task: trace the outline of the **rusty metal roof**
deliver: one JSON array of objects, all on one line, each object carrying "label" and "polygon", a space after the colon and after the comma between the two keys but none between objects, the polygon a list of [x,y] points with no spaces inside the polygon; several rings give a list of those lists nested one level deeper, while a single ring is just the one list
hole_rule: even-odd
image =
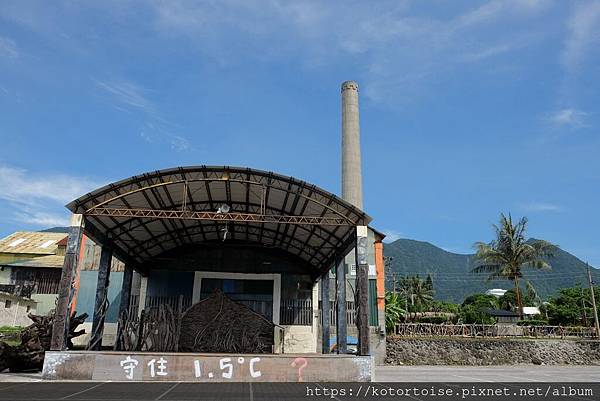
[{"label": "rusty metal roof", "polygon": [[68,235],[65,233],[43,232],[16,232],[0,240],[0,253],[27,254],[50,255],[57,253],[56,252],[58,242]]},{"label": "rusty metal roof", "polygon": [[2,263],[2,266],[15,267],[23,267],[56,268],[62,269],[64,261],[64,255],[46,255],[23,260],[16,261],[7,263]]},{"label": "rusty metal roof", "polygon": [[119,255],[139,266],[170,250],[188,244],[221,241],[226,231],[228,240],[256,243],[266,247],[280,248],[298,257],[320,272],[327,270],[335,258],[352,243],[356,225],[367,225],[372,219],[361,210],[333,194],[306,182],[271,172],[245,168],[222,166],[194,166],[168,169],[150,172],[107,185],[77,199],[66,205],[70,210],[84,215],[86,231],[90,236],[104,243],[109,237]]}]

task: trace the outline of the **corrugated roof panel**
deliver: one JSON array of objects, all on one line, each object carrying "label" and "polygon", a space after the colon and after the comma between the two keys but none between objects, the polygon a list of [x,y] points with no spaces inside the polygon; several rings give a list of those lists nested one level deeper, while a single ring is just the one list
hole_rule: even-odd
[{"label": "corrugated roof panel", "polygon": [[[6,253],[23,254],[36,254],[40,255],[49,254],[55,254],[57,247],[57,242],[67,237],[67,233],[43,232],[16,232],[0,240],[0,252]],[[45,247],[41,247],[50,241],[53,242]]]}]

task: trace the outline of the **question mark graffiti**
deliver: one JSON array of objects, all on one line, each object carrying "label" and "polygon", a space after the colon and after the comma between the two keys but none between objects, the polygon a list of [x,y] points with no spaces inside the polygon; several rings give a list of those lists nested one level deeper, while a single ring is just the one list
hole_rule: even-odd
[{"label": "question mark graffiti", "polygon": [[302,363],[302,365],[298,367],[298,382],[302,382],[304,381],[302,377],[302,370],[308,365],[308,361],[304,358],[299,357],[294,360],[291,364],[292,367],[296,367],[298,365]]}]

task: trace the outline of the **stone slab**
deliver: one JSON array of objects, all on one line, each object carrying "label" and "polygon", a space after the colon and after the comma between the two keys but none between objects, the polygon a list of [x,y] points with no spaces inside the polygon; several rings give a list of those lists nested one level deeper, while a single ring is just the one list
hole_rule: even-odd
[{"label": "stone slab", "polygon": [[46,380],[124,381],[170,381],[193,382],[368,382],[374,380],[374,362],[371,356],[300,354],[277,355],[269,354],[256,355],[238,354],[153,353],[139,352],[47,351],[45,357],[42,378]]}]

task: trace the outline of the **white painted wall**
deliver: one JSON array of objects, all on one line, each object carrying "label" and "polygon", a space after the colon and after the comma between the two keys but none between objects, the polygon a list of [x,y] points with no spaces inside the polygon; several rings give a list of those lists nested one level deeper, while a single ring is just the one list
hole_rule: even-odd
[{"label": "white painted wall", "polygon": [[[36,302],[7,294],[0,294],[0,326],[17,326],[26,327],[33,323],[27,316],[28,312],[35,313]],[[8,299],[10,301],[10,305],[7,309],[5,306]],[[29,312],[27,309],[29,306]]]}]

